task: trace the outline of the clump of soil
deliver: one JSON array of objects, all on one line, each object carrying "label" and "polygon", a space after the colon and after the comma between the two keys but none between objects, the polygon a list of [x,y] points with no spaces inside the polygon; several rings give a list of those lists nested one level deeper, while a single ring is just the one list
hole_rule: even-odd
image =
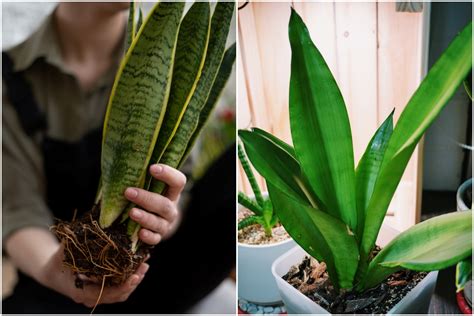
[{"label": "clump of soil", "polygon": [[[282,225],[278,224],[272,228],[272,236],[270,237],[266,236],[263,227],[257,224],[255,225],[251,225],[242,229],[238,231],[238,241],[245,244],[256,245],[271,244],[286,240],[290,238],[290,237]],[[254,215],[253,212],[243,208],[238,210],[238,219],[239,223],[242,219]]]},{"label": "clump of soil", "polygon": [[[98,281],[107,286],[119,285],[126,281],[136,270],[139,265],[145,260],[151,248],[141,245],[135,253],[131,249],[131,245],[126,230],[126,223],[115,223],[108,228],[103,229],[99,226],[98,222],[100,206],[95,204],[91,212],[86,213],[80,219],[73,219],[72,222],[59,221],[56,225],[52,227],[52,230],[64,245],[64,265],[70,268],[76,275],[81,274]],[[78,278],[76,278],[76,287],[83,288],[83,282]]]},{"label": "clump of soil", "polygon": [[320,263],[314,259],[306,256],[301,263],[290,268],[289,272],[282,278],[309,298],[331,313],[344,313],[385,314],[392,308],[412,289],[428,274],[425,272],[418,272],[407,270],[403,270],[393,274],[376,287],[361,293],[357,293],[352,291],[340,294],[336,291],[331,283],[327,273],[325,263]]}]

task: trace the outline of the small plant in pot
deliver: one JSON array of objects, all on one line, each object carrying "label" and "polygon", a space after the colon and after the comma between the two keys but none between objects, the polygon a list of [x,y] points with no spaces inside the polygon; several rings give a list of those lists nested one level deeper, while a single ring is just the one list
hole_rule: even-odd
[{"label": "small plant in pot", "polygon": [[254,197],[251,198],[242,192],[238,192],[238,201],[241,206],[239,209],[238,238],[239,242],[238,247],[239,252],[238,269],[239,273],[238,294],[240,298],[253,303],[269,305],[277,303],[281,301],[274,279],[271,273],[271,265],[275,259],[293,247],[294,243],[279,222],[278,218],[274,213],[272,203],[267,194],[263,194],[256,180],[245,152],[239,142],[238,147],[239,160],[241,164],[254,193]]},{"label": "small plant in pot", "polygon": [[[430,71],[411,98],[394,128],[392,112],[374,134],[357,166],[355,168],[350,124],[343,97],[323,57],[312,41],[309,33],[300,16],[292,9],[289,27],[289,36],[292,53],[289,106],[291,131],[294,148],[271,135],[255,131],[239,131],[250,161],[266,180],[274,209],[282,224],[290,235],[314,260],[305,260],[303,250],[292,260],[295,267],[285,273],[287,280],[298,274],[298,282],[306,285],[306,297],[282,279],[282,274],[276,273],[275,278],[289,312],[306,313],[389,313],[418,312],[423,300],[428,302],[431,294],[422,287],[433,290],[436,274],[425,273],[449,267],[472,255],[472,212],[457,212],[436,217],[414,226],[399,235],[381,249],[376,244],[386,212],[413,151],[426,130],[438,115],[472,67],[472,25],[470,24],[457,36]],[[289,258],[282,256],[273,266],[274,272],[280,269],[275,266]]]}]

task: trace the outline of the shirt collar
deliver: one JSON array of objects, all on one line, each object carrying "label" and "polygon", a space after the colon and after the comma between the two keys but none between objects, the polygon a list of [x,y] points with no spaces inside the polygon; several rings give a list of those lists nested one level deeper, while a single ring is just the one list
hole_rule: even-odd
[{"label": "shirt collar", "polygon": [[14,62],[14,71],[23,71],[30,67],[34,62],[40,58],[45,58],[46,61],[64,71],[66,70],[62,61],[58,38],[54,26],[54,12],[47,16],[38,29],[24,41],[24,42],[10,50],[10,54]]},{"label": "shirt collar", "polygon": [[[68,74],[72,74],[63,63],[59,41],[55,28],[54,15],[54,11],[49,15],[47,16],[38,29],[23,42],[9,50],[10,55],[14,62],[14,71],[23,71],[30,67],[34,62],[40,58],[44,58],[47,63],[55,66],[63,72]],[[111,76],[115,75],[115,71],[119,63],[124,50],[124,46],[126,33],[124,29],[123,35],[123,39],[114,51],[114,57],[115,63],[111,70],[113,71]],[[110,73],[104,80],[109,80]]]}]

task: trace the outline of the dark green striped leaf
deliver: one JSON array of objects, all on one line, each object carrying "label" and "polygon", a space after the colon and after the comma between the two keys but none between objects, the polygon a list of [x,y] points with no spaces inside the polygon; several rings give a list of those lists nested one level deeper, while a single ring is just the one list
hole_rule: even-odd
[{"label": "dark green striped leaf", "polygon": [[221,93],[224,88],[227,81],[231,74],[233,65],[235,61],[236,51],[236,45],[235,43],[229,47],[225,53],[222,63],[216,78],[213,85],[210,93],[205,105],[202,109],[199,115],[199,121],[197,126],[189,142],[185,153],[180,163],[181,166],[188,156],[201,132],[203,129],[216,105],[218,99]]},{"label": "dark green striped leaf", "polygon": [[195,2],[182,21],[178,37],[175,56],[175,61],[173,69],[173,75],[169,99],[164,120],[154,149],[151,161],[153,163],[159,162],[165,150],[177,130],[179,125],[198,83],[205,62],[210,30],[210,5],[206,2]]},{"label": "dark green striped leaf", "polygon": [[239,191],[238,194],[238,203],[251,211],[255,214],[261,216],[263,213],[263,206],[261,206],[256,203],[247,196],[242,192]]},{"label": "dark green striped leaf", "polygon": [[123,195],[126,188],[130,186],[143,186],[148,165],[165,112],[170,88],[174,53],[179,26],[185,3],[173,2],[164,2],[156,5],[151,12],[123,60],[113,87],[107,110],[104,126],[101,166],[102,176],[102,192],[100,223],[101,227],[108,227],[117,219],[124,210],[128,202]]},{"label": "dark green striped leaf", "polygon": [[[264,200],[259,186],[257,182],[250,164],[245,153],[245,152],[240,143],[238,143],[238,158],[250,184],[255,196],[255,200],[260,207],[263,208],[264,204]],[[258,215],[262,215],[257,213],[256,213]]]},{"label": "dark green striped leaf", "polygon": [[[206,102],[222,61],[225,49],[225,44],[229,31],[235,4],[234,2],[217,2],[211,23],[211,30],[208,49],[204,66],[196,88],[175,134],[159,162],[175,168],[178,167],[186,151],[189,142],[197,126],[199,119],[199,114]],[[162,194],[165,188],[165,183],[153,179],[150,186],[150,191]]]}]

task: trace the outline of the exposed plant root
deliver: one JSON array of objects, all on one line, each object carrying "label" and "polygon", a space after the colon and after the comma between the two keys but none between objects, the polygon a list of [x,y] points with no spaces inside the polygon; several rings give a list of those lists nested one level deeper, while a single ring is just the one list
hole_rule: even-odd
[{"label": "exposed plant root", "polygon": [[[119,285],[126,281],[136,270],[139,264],[143,262],[150,250],[142,247],[135,253],[132,251],[130,241],[126,233],[126,229],[125,225],[117,223],[106,229],[102,229],[98,223],[99,206],[96,205],[90,213],[85,214],[82,218],[78,219],[74,218],[72,222],[59,221],[56,225],[52,227],[52,230],[64,245],[64,265],[70,268],[76,275],[82,274],[107,286]],[[77,277],[76,282],[76,287],[82,287],[82,281]]]},{"label": "exposed plant root", "polygon": [[106,275],[104,276],[103,276],[101,288],[99,295],[95,304],[90,314],[91,315],[93,314],[96,308],[97,307],[102,296],[105,285],[105,282],[106,278],[110,275]]}]

